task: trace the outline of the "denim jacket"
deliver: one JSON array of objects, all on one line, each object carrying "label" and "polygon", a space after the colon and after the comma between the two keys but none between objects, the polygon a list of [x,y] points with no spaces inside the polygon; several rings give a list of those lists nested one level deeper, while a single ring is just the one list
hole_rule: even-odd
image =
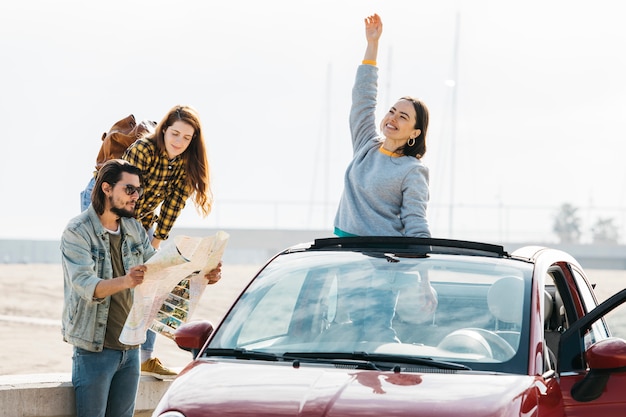
[{"label": "denim jacket", "polygon": [[[62,332],[64,341],[80,348],[99,353],[103,348],[110,302],[110,297],[99,299],[94,298],[94,292],[97,284],[101,280],[114,278],[110,254],[109,237],[92,205],[88,209],[70,221],[63,232],[61,242],[62,265],[64,276],[64,304],[62,320]],[[151,246],[148,236],[140,222],[131,218],[121,218],[122,248],[123,265],[127,272],[132,266],[143,264],[157,251]]]}]

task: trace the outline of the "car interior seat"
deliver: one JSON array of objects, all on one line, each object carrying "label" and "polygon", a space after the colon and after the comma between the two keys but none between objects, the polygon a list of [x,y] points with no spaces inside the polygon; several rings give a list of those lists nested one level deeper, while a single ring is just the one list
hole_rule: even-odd
[{"label": "car interior seat", "polygon": [[556,370],[556,359],[555,350],[557,346],[551,346],[553,343],[549,341],[551,332],[553,333],[550,329],[550,323],[555,315],[555,301],[551,293],[544,289],[544,344],[547,355],[545,355],[546,363],[546,370]]},{"label": "car interior seat", "polygon": [[499,279],[492,284],[487,293],[487,301],[489,310],[495,319],[495,327],[494,332],[504,339],[516,350],[519,344],[522,319],[523,315],[524,283],[520,277],[508,276]]},{"label": "car interior seat", "polygon": [[[551,301],[550,305],[551,305],[550,315],[545,318],[545,322],[544,337],[549,356],[552,363],[552,369],[555,369],[558,358],[558,348],[561,335],[568,326],[566,320],[565,309],[562,298],[557,288],[554,286],[554,296],[550,297]],[[551,276],[547,279],[552,280]],[[546,306],[549,304],[546,301]]]}]

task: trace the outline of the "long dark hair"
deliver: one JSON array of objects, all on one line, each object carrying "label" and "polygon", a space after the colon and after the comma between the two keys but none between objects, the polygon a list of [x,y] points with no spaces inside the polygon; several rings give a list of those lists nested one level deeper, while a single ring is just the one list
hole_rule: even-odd
[{"label": "long dark hair", "polygon": [[105,162],[98,172],[95,185],[91,195],[91,202],[96,212],[100,215],[104,214],[106,200],[106,196],[102,188],[102,183],[107,183],[112,186],[119,182],[124,172],[135,175],[138,175],[141,182],[141,170],[137,167],[122,159],[112,159],[106,162]]},{"label": "long dark hair", "polygon": [[419,136],[415,138],[415,143],[410,147],[408,143],[398,149],[403,155],[412,156],[421,159],[426,152],[426,138],[429,121],[429,112],[427,106],[420,100],[416,98],[408,96],[404,96],[399,100],[405,100],[412,103],[416,113],[416,122],[414,128],[420,130],[421,132]]},{"label": "long dark hair", "polygon": [[170,110],[157,126],[153,135],[147,137],[155,143],[160,152],[165,151],[164,133],[167,128],[179,120],[189,124],[194,130],[194,135],[188,147],[181,155],[184,161],[187,186],[192,190],[193,196],[193,200],[196,206],[204,216],[208,215],[211,211],[213,200],[213,196],[210,185],[210,178],[207,154],[199,116],[196,110],[189,106],[176,105]]}]

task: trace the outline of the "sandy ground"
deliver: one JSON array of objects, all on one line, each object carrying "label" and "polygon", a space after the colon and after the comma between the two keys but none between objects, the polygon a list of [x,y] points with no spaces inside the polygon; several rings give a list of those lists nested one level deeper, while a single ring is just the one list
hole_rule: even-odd
[{"label": "sandy ground", "polygon": [[[60,329],[60,320],[63,306],[63,274],[61,264],[0,264],[0,332],[2,343],[0,349],[0,375],[55,373],[71,373],[71,364],[72,346],[63,342]],[[217,323],[221,318],[230,304],[259,269],[258,265],[241,266],[223,265],[222,279],[218,283],[207,287],[192,319],[207,319]],[[154,353],[167,367],[182,368],[191,358],[190,353],[179,349],[173,341],[158,334]]]},{"label": "sandy ground", "polygon": [[[60,330],[60,320],[63,303],[63,278],[61,265],[52,264],[0,264],[0,331],[2,343],[0,350],[0,375],[15,375],[53,373],[70,373],[72,347],[62,341]],[[221,318],[230,304],[253,276],[260,265],[223,265],[223,279],[216,284],[208,287],[204,294],[193,319],[209,319],[216,324]],[[587,274],[592,283],[596,283],[596,292],[600,302],[626,286],[626,271],[588,270]],[[190,354],[179,349],[171,339],[158,335],[154,354],[168,367],[181,368],[191,359]],[[609,325],[615,335],[626,338],[626,305],[609,315]]]}]

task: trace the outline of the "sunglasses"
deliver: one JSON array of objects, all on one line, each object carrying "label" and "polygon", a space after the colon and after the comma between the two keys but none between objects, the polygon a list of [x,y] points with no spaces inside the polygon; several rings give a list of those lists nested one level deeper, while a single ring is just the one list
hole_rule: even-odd
[{"label": "sunglasses", "polygon": [[135,187],[135,186],[130,184],[126,184],[124,190],[127,195],[131,196],[136,192],[137,192],[139,197],[141,197],[142,196],[144,192],[144,188],[140,186],[139,187]]}]

